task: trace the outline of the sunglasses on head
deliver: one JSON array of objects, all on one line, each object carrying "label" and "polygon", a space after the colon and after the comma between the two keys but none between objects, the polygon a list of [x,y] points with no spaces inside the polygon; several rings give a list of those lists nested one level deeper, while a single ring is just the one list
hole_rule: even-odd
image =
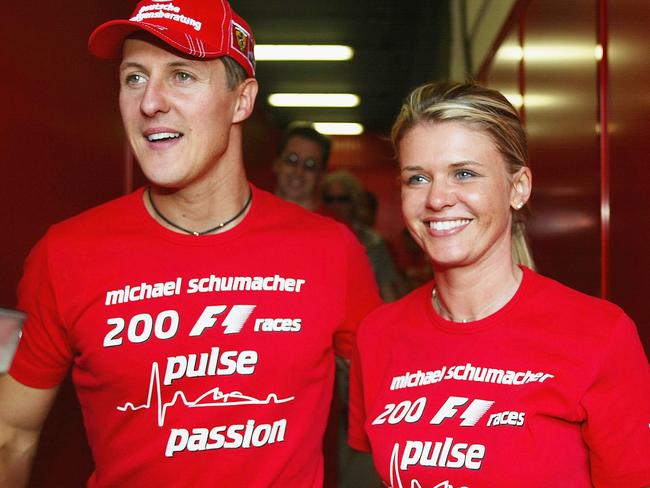
[{"label": "sunglasses on head", "polygon": [[314,172],[319,170],[320,166],[318,161],[311,158],[307,158],[301,161],[298,155],[294,153],[290,153],[282,158],[283,163],[288,166],[295,168],[302,164],[302,168],[306,171]]}]

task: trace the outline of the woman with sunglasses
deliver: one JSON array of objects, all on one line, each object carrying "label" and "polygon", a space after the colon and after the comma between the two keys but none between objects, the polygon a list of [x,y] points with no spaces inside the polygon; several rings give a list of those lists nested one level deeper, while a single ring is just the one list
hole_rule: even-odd
[{"label": "woman with sunglasses", "polygon": [[405,285],[397,269],[384,239],[369,223],[369,212],[367,194],[359,180],[352,174],[345,170],[338,170],[325,175],[320,185],[322,202],[324,207],[323,213],[347,225],[355,234],[364,247],[369,258],[382,299],[386,302],[394,301],[406,293]]},{"label": "woman with sunglasses", "polygon": [[350,446],[371,452],[383,481],[392,488],[476,487],[650,487],[650,369],[633,322],[615,305],[577,292],[514,262],[511,230],[532,193],[532,174],[527,165],[527,138],[516,111],[500,93],[474,84],[428,84],[415,89],[406,100],[392,129],[392,139],[400,166],[403,215],[411,235],[432,261],[435,279],[399,301],[379,308],[364,321],[357,335],[357,352],[352,365],[350,401]]}]

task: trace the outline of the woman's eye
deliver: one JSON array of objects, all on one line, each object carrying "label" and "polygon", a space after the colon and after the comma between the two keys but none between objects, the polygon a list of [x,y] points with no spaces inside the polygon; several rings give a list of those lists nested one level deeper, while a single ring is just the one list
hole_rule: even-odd
[{"label": "woman's eye", "polygon": [[428,182],[428,178],[422,175],[416,174],[417,175],[412,175],[407,177],[405,182],[409,185],[419,185],[424,184]]},{"label": "woman's eye", "polygon": [[455,177],[461,180],[469,179],[473,177],[478,176],[474,172],[469,170],[461,169],[462,170],[458,170],[455,174]]}]

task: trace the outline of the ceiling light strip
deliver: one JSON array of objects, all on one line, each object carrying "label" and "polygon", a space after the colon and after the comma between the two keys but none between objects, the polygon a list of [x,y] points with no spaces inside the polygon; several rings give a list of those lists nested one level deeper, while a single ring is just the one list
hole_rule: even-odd
[{"label": "ceiling light strip", "polygon": [[354,55],[354,51],[351,47],[343,45],[290,45],[268,44],[260,44],[255,46],[255,57],[257,61],[346,61],[351,59]]},{"label": "ceiling light strip", "polygon": [[328,135],[361,135],[364,131],[364,125],[357,123],[328,122],[327,122],[314,122],[313,127],[320,133]]},{"label": "ceiling light strip", "polygon": [[268,96],[268,102],[271,106],[278,107],[354,107],[358,106],[360,102],[360,98],[356,94],[336,93],[275,93]]}]

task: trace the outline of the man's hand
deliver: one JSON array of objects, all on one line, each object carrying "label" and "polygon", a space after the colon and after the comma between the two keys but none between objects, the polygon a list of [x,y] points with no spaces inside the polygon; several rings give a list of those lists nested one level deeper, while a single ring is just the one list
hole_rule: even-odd
[{"label": "man's hand", "polygon": [[47,389],[37,389],[26,386],[18,382],[8,375],[1,375],[0,380],[0,488],[14,488],[26,486],[29,476],[29,470],[36,450],[41,429],[58,391],[58,387]]}]

